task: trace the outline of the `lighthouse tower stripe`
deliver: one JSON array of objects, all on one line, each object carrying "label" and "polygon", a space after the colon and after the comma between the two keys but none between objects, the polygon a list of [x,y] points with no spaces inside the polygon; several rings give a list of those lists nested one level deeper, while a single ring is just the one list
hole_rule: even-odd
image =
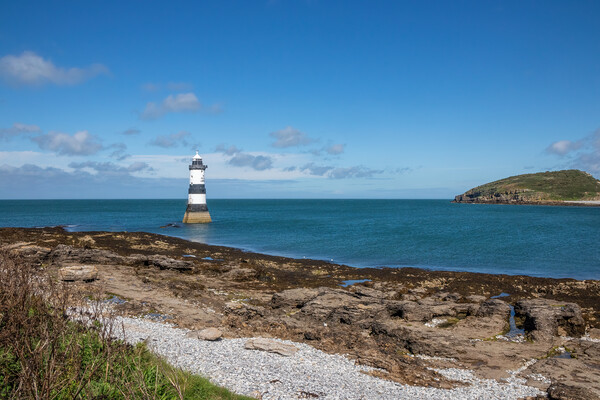
[{"label": "lighthouse tower stripe", "polygon": [[205,172],[207,165],[203,164],[201,156],[196,151],[196,155],[193,157],[191,165],[189,165],[190,177],[190,185],[188,191],[188,204],[185,217],[184,215],[184,222],[210,222],[210,217],[206,203]]}]

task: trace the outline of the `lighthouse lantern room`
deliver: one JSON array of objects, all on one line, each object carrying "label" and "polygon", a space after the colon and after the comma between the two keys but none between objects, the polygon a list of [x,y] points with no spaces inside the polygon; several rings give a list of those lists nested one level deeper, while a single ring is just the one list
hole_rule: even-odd
[{"label": "lighthouse lantern room", "polygon": [[212,221],[206,203],[205,174],[205,169],[208,167],[203,162],[201,157],[196,150],[196,155],[193,157],[191,165],[189,165],[190,179],[190,183],[188,193],[188,202],[186,211],[183,219],[183,223],[209,223]]}]

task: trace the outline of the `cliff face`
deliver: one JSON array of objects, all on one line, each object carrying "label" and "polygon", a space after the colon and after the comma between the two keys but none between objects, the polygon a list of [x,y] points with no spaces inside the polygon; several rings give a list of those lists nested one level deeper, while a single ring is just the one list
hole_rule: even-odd
[{"label": "cliff face", "polygon": [[600,182],[590,175],[582,171],[576,170],[559,171],[520,175],[507,178],[482,185],[469,190],[463,194],[455,196],[454,202],[459,203],[523,204],[560,204],[570,201],[589,201],[600,200]]}]

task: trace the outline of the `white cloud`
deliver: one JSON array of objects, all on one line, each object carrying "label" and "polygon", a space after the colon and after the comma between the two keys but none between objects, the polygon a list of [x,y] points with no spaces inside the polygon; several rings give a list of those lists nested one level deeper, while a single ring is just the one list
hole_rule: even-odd
[{"label": "white cloud", "polygon": [[546,152],[558,155],[565,160],[565,166],[571,168],[575,168],[590,172],[597,175],[600,174],[600,128],[589,135],[575,142],[567,140],[558,141],[553,143],[546,148]]},{"label": "white cloud", "polygon": [[197,112],[201,110],[202,106],[195,94],[190,92],[191,93],[182,93],[175,95],[169,95],[159,104],[152,102],[147,103],[145,110],[141,114],[142,119],[150,120],[159,118],[168,113],[175,112]]},{"label": "white cloud", "polygon": [[98,139],[87,131],[79,131],[72,135],[58,132],[51,132],[45,135],[42,135],[31,138],[32,141],[36,142],[41,149],[52,151],[60,155],[92,155],[103,149],[103,147],[98,141]]},{"label": "white cloud", "polygon": [[569,140],[560,140],[562,141],[557,141],[548,146],[546,150],[547,152],[563,156],[571,152],[579,149],[582,145],[582,141],[573,142]]},{"label": "white cloud", "polygon": [[51,61],[43,58],[31,51],[26,51],[19,55],[6,55],[0,59],[0,76],[10,84],[17,85],[28,85],[32,86],[50,83],[58,85],[74,85],[101,74],[109,74],[108,68],[101,64],[93,64],[88,67],[82,68],[64,68],[55,66]]},{"label": "white cloud", "polygon": [[304,133],[290,126],[278,131],[269,133],[271,134],[269,135],[277,140],[271,144],[272,146],[278,148],[296,147],[297,146],[307,145],[317,140],[315,140],[309,137]]},{"label": "white cloud", "polygon": [[180,132],[167,135],[159,135],[152,141],[149,143],[152,145],[165,148],[170,148],[175,147],[179,145],[188,146],[187,138],[192,134],[186,131],[180,131]]},{"label": "white cloud", "polygon": [[39,133],[41,130],[39,126],[35,125],[28,125],[16,122],[17,123],[13,123],[13,126],[9,128],[4,128],[0,129],[0,139],[8,140],[13,137],[18,135],[23,134]]}]

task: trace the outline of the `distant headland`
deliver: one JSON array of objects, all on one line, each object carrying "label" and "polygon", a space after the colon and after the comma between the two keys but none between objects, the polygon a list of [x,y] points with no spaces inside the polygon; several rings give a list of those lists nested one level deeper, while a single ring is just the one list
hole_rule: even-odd
[{"label": "distant headland", "polygon": [[544,172],[519,175],[510,177],[475,187],[462,194],[455,197],[454,203],[514,204],[561,205],[600,206],[600,182],[588,173],[578,170],[560,170],[562,171]]}]

